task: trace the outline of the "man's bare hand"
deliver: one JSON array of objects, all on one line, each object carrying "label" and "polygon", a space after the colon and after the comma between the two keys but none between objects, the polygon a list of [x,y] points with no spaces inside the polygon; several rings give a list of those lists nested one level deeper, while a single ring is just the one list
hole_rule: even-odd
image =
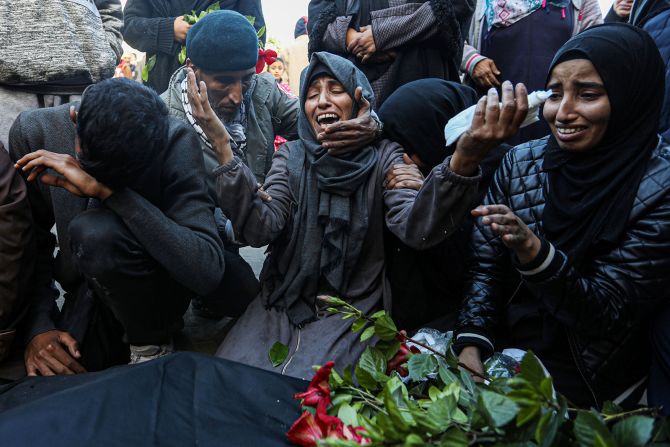
[{"label": "man's bare hand", "polygon": [[185,21],[183,16],[179,16],[173,21],[174,40],[179,43],[184,43],[186,39],[187,34],[190,29],[192,25],[189,24]]},{"label": "man's bare hand", "polygon": [[366,146],[375,140],[379,131],[379,125],[372,117],[370,111],[370,104],[363,96],[361,87],[358,87],[355,92],[355,100],[359,109],[357,117],[350,120],[341,121],[325,126],[323,131],[317,135],[317,139],[328,151],[330,155],[339,156],[358,150]]},{"label": "man's bare hand", "polygon": [[[464,348],[461,352],[459,356],[459,362],[465,365],[472,370],[480,374],[480,375],[484,375],[484,369],[480,353],[479,348],[473,346],[469,346]],[[485,380],[478,375],[472,374],[472,377],[475,382],[482,382]]]},{"label": "man's bare hand", "polygon": [[500,83],[497,77],[501,74],[496,65],[492,59],[487,58],[478,62],[475,66],[472,72],[472,78],[479,86],[484,88],[499,87]]},{"label": "man's bare hand", "polygon": [[[113,191],[83,170],[78,161],[70,155],[53,153],[45,150],[39,150],[26,155],[16,162],[15,168],[20,169],[27,174],[27,181],[31,182],[38,178],[44,184],[63,188],[75,195],[82,197],[89,197],[96,198],[102,201],[112,195]],[[44,173],[48,168],[54,170],[56,175]]]},{"label": "man's bare hand", "polygon": [[403,164],[394,164],[389,170],[386,176],[386,189],[413,189],[418,191],[422,187],[424,180],[423,175],[416,164],[411,159],[407,154],[403,154]]},{"label": "man's bare hand", "polygon": [[199,92],[194,71],[189,67],[187,70],[187,91],[188,97],[192,110],[192,115],[205,134],[212,145],[218,160],[221,165],[228,163],[233,158],[233,154],[230,142],[230,136],[224,125],[214,111],[209,103],[207,89],[205,82],[200,81],[199,88]]},{"label": "man's bare hand", "polygon": [[528,95],[524,84],[517,84],[516,90],[510,81],[505,81],[502,86],[502,109],[496,89],[490,89],[487,96],[480,99],[477,104],[473,120],[470,127],[459,139],[450,162],[450,169],[458,174],[468,176],[476,172],[478,165],[490,150],[496,147],[515,134],[524,120],[528,110]]},{"label": "man's bare hand", "polygon": [[55,330],[51,330],[35,336],[28,345],[24,354],[24,360],[26,369],[28,376],[35,376],[39,374],[43,376],[62,375],[69,375],[87,372],[76,360],[81,358],[77,342],[71,335],[66,332]]}]

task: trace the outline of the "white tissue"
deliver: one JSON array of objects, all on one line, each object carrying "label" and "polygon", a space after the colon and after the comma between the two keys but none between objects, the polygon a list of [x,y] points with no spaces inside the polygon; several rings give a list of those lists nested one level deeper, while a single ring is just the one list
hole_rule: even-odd
[{"label": "white tissue", "polygon": [[[445,135],[446,145],[449,146],[455,142],[462,134],[470,128],[475,113],[476,105],[473,105],[458,114],[448,121],[444,131]],[[525,127],[540,120],[538,115],[540,106],[549,98],[552,93],[551,89],[546,91],[534,91],[528,95],[528,101],[529,109],[525,119],[520,127]]]}]

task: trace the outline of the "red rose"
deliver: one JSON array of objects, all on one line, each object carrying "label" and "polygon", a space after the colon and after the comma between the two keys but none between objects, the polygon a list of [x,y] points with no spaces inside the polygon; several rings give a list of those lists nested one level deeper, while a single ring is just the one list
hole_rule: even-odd
[{"label": "red rose", "polygon": [[392,359],[388,361],[387,365],[387,369],[386,373],[387,375],[396,370],[401,377],[406,377],[408,374],[408,370],[403,365],[408,361],[411,354],[419,353],[421,351],[414,346],[408,347],[406,343],[402,342],[400,346],[398,351]]},{"label": "red rose", "polygon": [[308,386],[307,391],[302,393],[296,393],[294,396],[295,399],[302,400],[302,406],[309,406],[317,408],[320,412],[325,413],[327,406],[331,403],[329,379],[334,363],[333,361],[329,361],[319,369]]},{"label": "red rose", "polygon": [[274,50],[264,50],[258,49],[258,60],[256,66],[256,73],[258,74],[262,72],[265,66],[265,64],[270,65],[275,62],[278,55]]},{"label": "red rose", "polygon": [[306,410],[301,416],[291,427],[287,433],[288,440],[294,444],[305,447],[312,447],[316,446],[316,441],[324,437],[323,431],[313,415]]}]

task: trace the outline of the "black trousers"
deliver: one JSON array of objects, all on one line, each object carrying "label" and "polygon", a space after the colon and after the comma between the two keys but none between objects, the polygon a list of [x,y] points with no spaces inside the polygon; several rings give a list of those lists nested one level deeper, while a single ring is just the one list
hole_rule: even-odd
[{"label": "black trousers", "polygon": [[[57,327],[72,333],[80,343],[84,366],[91,372],[127,362],[129,355],[128,344],[140,345],[169,343],[172,335],[183,327],[183,316],[195,294],[175,281],[145,250],[119,217],[111,211],[103,208],[88,209],[73,219],[68,229],[76,267],[85,280],[68,294]],[[227,316],[239,316],[258,292],[258,283],[250,268],[237,253],[224,252],[226,270],[220,284],[207,300],[218,305]]]}]

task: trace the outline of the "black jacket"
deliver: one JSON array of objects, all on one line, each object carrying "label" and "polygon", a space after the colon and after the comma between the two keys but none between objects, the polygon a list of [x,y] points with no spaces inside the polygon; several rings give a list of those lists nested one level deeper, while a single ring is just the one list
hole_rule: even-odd
[{"label": "black jacket", "polygon": [[[649,161],[628,220],[627,232],[616,246],[597,247],[579,270],[569,266],[565,254],[545,240],[538,258],[527,265],[519,265],[500,239],[487,227],[478,222],[473,231],[473,251],[469,284],[459,318],[456,348],[466,345],[477,345],[489,352],[509,347],[528,348],[523,346],[499,346],[495,339],[507,337],[514,326],[510,321],[520,321],[525,317],[517,313],[529,310],[543,317],[540,324],[545,333],[548,326],[555,326],[556,339],[567,339],[568,357],[573,365],[568,371],[575,379],[584,381],[594,396],[588,396],[597,404],[617,396],[647,373],[649,360],[647,328],[654,311],[670,297],[670,164],[670,146],[660,142]],[[548,178],[543,168],[543,159],[547,138],[518,146],[506,155],[500,168],[496,173],[484,204],[505,204],[541,238],[544,234],[542,220]],[[549,349],[559,349],[549,339]]]},{"label": "black jacket", "polygon": [[[183,45],[174,41],[173,21],[179,16],[205,10],[217,0],[128,0],[124,10],[124,20],[123,37],[132,47],[147,53],[147,60],[155,54],[156,60],[154,68],[150,71],[147,84],[160,94],[168,88],[170,77],[180,66],[178,55]],[[243,15],[255,17],[254,27],[258,30],[265,26],[261,2],[260,0],[219,0],[221,9],[233,10]],[[261,40],[265,43],[266,33]]]}]

